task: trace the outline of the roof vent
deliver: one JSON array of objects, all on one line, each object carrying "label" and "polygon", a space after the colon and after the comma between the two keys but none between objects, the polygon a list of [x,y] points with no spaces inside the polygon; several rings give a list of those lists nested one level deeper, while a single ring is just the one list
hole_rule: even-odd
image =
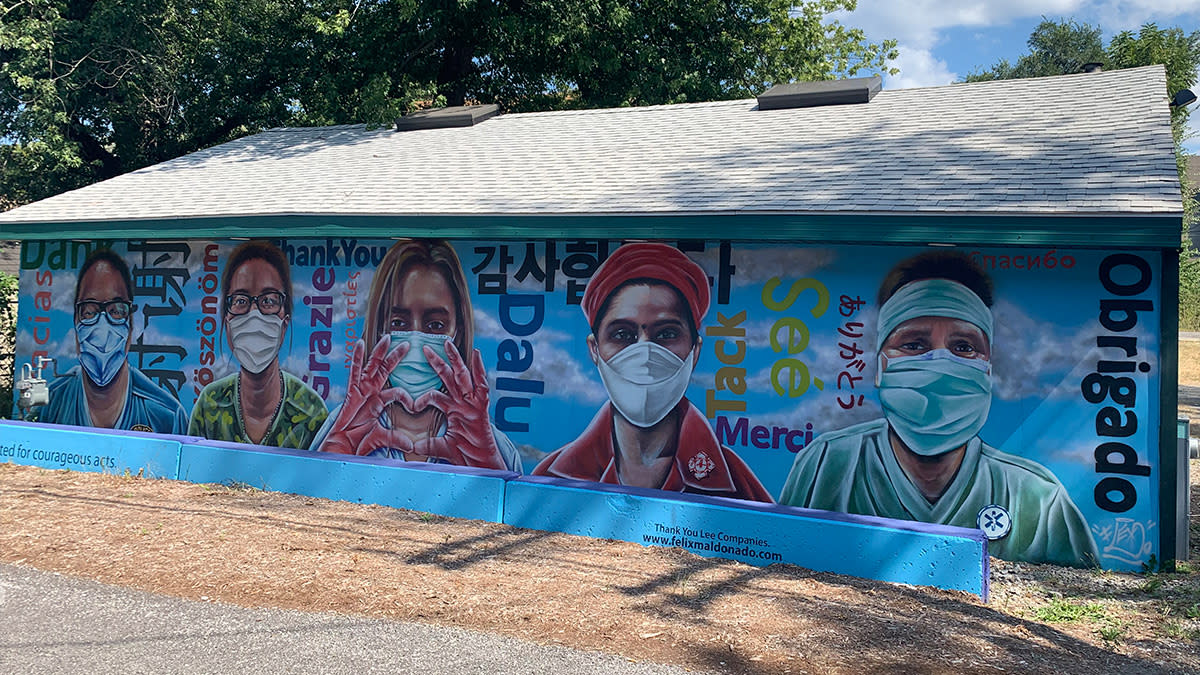
[{"label": "roof vent", "polygon": [[1089,62],[1084,64],[1081,68],[1081,73],[1097,73],[1103,71],[1103,63],[1099,62]]},{"label": "roof vent", "polygon": [[499,107],[496,103],[482,105],[459,106],[422,110],[396,119],[396,131],[402,131],[473,126],[499,114]]},{"label": "roof vent", "polygon": [[860,103],[867,103],[882,89],[882,77],[878,75],[872,77],[837,80],[808,82],[799,82],[775,85],[757,97],[759,110],[769,110]]}]

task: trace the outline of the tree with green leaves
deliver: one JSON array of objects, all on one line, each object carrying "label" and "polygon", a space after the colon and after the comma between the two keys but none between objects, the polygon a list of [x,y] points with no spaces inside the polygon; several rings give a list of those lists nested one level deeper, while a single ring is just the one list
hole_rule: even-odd
[{"label": "tree with green leaves", "polygon": [[1056,22],[1044,19],[1034,30],[1027,41],[1030,52],[1020,57],[1014,65],[1004,58],[986,70],[971,73],[965,79],[969,82],[1053,76],[1082,72],[1083,65],[1090,63],[1104,63],[1106,56],[1100,27],[1071,21]]},{"label": "tree with green leaves", "polygon": [[870,44],[861,32],[828,19],[830,12],[855,9],[853,0],[299,0],[0,0],[0,209],[35,200],[274,126],[352,123],[382,124],[419,106],[493,101],[512,111],[653,104],[748,97],[772,83],[887,71],[896,43]]},{"label": "tree with green leaves", "polygon": [[[1145,24],[1137,31],[1121,31],[1104,46],[1100,27],[1075,22],[1043,20],[1031,35],[1028,44],[1031,52],[1020,57],[1014,65],[1003,59],[989,69],[968,74],[967,81],[979,81],[1060,75],[1080,72],[1085,63],[1097,63],[1110,70],[1160,64],[1165,66],[1167,78],[1167,95],[1196,86],[1196,72],[1200,66],[1200,31],[1186,32],[1178,27],[1163,29],[1152,23]],[[1186,170],[1186,157],[1181,149],[1190,110],[1185,106],[1171,108],[1172,123],[1179,174],[1183,193],[1184,217],[1180,264],[1180,327],[1189,330],[1200,330],[1200,254],[1192,248],[1188,234],[1191,227],[1198,227],[1194,198],[1196,187],[1189,180]]]}]

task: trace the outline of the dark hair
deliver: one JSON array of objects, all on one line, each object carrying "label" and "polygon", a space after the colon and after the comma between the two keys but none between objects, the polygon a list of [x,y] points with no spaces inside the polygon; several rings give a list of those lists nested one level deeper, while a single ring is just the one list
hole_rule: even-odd
[{"label": "dark hair", "polygon": [[248,261],[255,260],[263,260],[272,266],[279,275],[283,286],[281,290],[284,295],[284,308],[288,317],[292,316],[293,303],[291,278],[289,265],[279,248],[266,241],[252,241],[241,244],[233,250],[226,262],[222,277],[221,288],[223,306],[228,296],[232,277],[238,268]]},{"label": "dark hair", "polygon": [[626,281],[617,286],[604,300],[596,314],[596,318],[591,328],[592,334],[598,336],[601,323],[610,309],[613,299],[624,289],[631,286],[659,286],[672,290],[679,308],[682,308],[682,314],[692,338],[692,344],[695,345],[699,338],[698,328],[694,323],[688,302],[682,292],[674,286],[662,280],[650,278],[635,278]]},{"label": "dark hair", "polygon": [[456,313],[456,332],[453,341],[463,359],[469,361],[473,347],[473,312],[469,289],[461,263],[450,242],[443,239],[401,239],[392,245],[376,268],[368,295],[366,324],[363,329],[363,338],[369,351],[388,331],[387,323],[392,295],[408,270],[415,266],[429,267],[438,271],[452,292]]},{"label": "dark hair", "polygon": [[127,264],[116,252],[108,248],[102,248],[94,251],[85,259],[79,271],[75,286],[74,300],[78,302],[83,278],[90,269],[98,262],[107,262],[120,273],[127,292],[125,299],[132,302],[133,297],[131,272]]},{"label": "dark hair", "polygon": [[993,303],[993,284],[980,265],[963,253],[955,251],[934,250],[921,253],[897,263],[886,275],[878,291],[877,302],[880,307],[906,284],[923,279],[945,279],[960,283],[976,294],[986,306],[991,307]]}]

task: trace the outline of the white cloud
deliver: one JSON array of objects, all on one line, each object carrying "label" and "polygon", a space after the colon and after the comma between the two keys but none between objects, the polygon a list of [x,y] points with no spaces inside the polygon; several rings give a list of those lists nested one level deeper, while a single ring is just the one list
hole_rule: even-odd
[{"label": "white cloud", "polygon": [[[64,312],[74,317],[74,297],[75,286],[78,275],[74,270],[53,271],[53,281],[51,301],[52,309]],[[22,288],[34,288],[33,283],[23,283]]]},{"label": "white cloud", "polygon": [[933,56],[930,50],[903,46],[898,49],[898,57],[892,65],[899,70],[898,74],[888,78],[888,88],[901,89],[946,85],[956,81],[960,75],[950,71],[946,62]]},{"label": "white cloud", "polygon": [[1001,25],[1018,18],[1072,14],[1085,4],[1082,0],[1010,0],[1004,3],[991,0],[962,0],[950,3],[939,0],[907,0],[901,3],[890,0],[859,0],[856,11],[849,13],[839,12],[832,16],[845,24],[863,29],[871,39],[895,38],[904,47],[917,50],[928,50],[940,42],[942,29],[964,26],[990,26]]},{"label": "white cloud", "polygon": [[1164,23],[1182,15],[1200,12],[1200,0],[1106,0],[1098,2],[1087,2],[1079,13],[1079,19],[1087,15],[1086,21],[1099,25],[1107,31],[1135,30],[1146,22],[1155,22],[1164,27]]},{"label": "white cloud", "polygon": [[64,374],[69,368],[74,366],[77,359],[77,354],[74,331],[69,331],[58,339],[49,341],[43,344],[35,344],[32,333],[28,331],[18,331],[15,348],[18,359],[15,365],[18,375],[22,366],[28,363],[32,366],[37,366],[29,360],[31,354],[36,350],[44,350],[48,356],[55,359],[54,364],[45,364],[43,376],[49,379],[57,368],[58,374]]},{"label": "white cloud", "polygon": [[[978,0],[961,0],[952,3],[941,0],[907,0],[901,3],[890,0],[859,0],[856,11],[834,13],[831,17],[847,25],[863,29],[870,40],[897,39],[899,56],[892,65],[901,71],[899,75],[887,78],[888,89],[946,84],[958,78],[958,67],[939,57],[938,47],[944,47],[945,30],[966,27],[992,28],[1003,27],[1017,21],[1038,21],[1042,16],[1054,19],[1069,19],[1100,26],[1108,35],[1123,30],[1136,30],[1144,23],[1155,22],[1164,27],[1181,22],[1186,25],[1200,13],[1200,0],[1012,0],[1005,2]],[[1200,141],[1190,147],[1200,150]]]},{"label": "white cloud", "polygon": [[[504,373],[493,369],[488,372],[489,384],[494,391],[496,387],[495,378],[500,376],[544,382],[546,397],[581,401],[589,404],[607,400],[607,395],[592,364],[579,361],[559,345],[583,340],[582,336],[571,336],[564,332],[543,327],[533,336],[529,338],[533,354],[533,362],[529,368],[521,373]],[[496,340],[502,340],[512,337],[494,316],[477,309],[474,314],[474,328],[476,336]]]},{"label": "white cloud", "polygon": [[[1083,373],[1090,372],[1098,360],[1114,357],[1100,349],[1096,343],[1096,336],[1106,333],[1095,321],[1090,321],[1076,329],[1073,333],[1064,335],[1060,326],[1030,316],[1020,307],[1008,301],[999,301],[994,308],[996,330],[993,352],[993,388],[995,397],[1012,400],[1032,396],[1044,399],[1079,396],[1079,383]],[[1143,348],[1155,343],[1146,326],[1140,321],[1138,326],[1127,334],[1137,338],[1137,344]],[[1041,382],[1030,373],[1053,373],[1063,375],[1057,383]]]},{"label": "white cloud", "polygon": [[[732,279],[733,286],[756,285],[761,284],[762,280],[777,277],[788,280],[806,277],[836,262],[837,254],[836,249],[780,246],[766,247],[740,246],[732,248],[731,262],[736,269]],[[691,254],[710,274],[715,273],[717,266],[716,257],[718,249],[714,247],[703,255],[712,259],[707,260],[695,254]]]}]

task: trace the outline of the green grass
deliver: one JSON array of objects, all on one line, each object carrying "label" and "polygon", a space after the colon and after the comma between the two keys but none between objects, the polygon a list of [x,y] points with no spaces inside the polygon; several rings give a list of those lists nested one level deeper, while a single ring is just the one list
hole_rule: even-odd
[{"label": "green grass", "polygon": [[1109,624],[1098,629],[1097,633],[1109,646],[1115,646],[1124,637],[1126,629],[1124,626],[1114,623]]},{"label": "green grass", "polygon": [[1150,576],[1141,583],[1140,589],[1143,593],[1152,594],[1161,589],[1163,583],[1162,579],[1156,576]]},{"label": "green grass", "polygon": [[1057,623],[1072,622],[1084,620],[1099,621],[1108,619],[1103,606],[1099,603],[1082,603],[1072,602],[1062,598],[1055,598],[1050,603],[1035,610],[1034,615],[1038,620],[1050,623]]}]

